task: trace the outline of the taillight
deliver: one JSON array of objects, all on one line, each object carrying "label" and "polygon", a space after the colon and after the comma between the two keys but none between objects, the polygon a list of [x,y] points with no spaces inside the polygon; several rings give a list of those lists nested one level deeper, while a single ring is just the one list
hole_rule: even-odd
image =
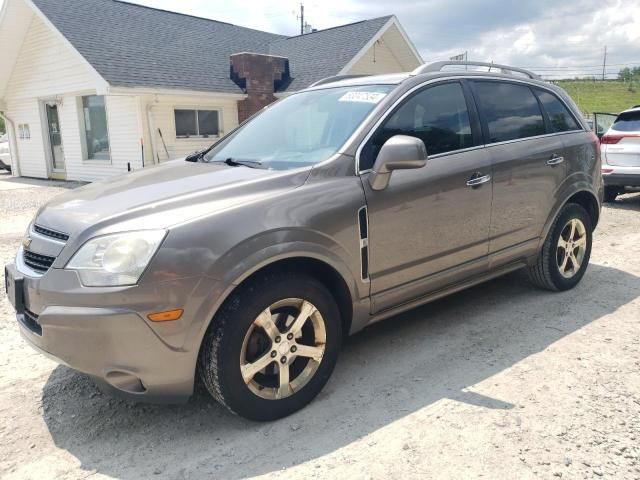
[{"label": "taillight", "polygon": [[600,139],[601,144],[616,144],[621,140],[624,138],[639,137],[640,137],[640,134],[606,134]]},{"label": "taillight", "polygon": [[601,144],[617,144],[623,137],[624,136],[610,135],[608,134],[603,136],[600,140]]},{"label": "taillight", "polygon": [[612,173],[614,169],[612,168],[602,168],[601,171],[603,174],[607,174]]}]

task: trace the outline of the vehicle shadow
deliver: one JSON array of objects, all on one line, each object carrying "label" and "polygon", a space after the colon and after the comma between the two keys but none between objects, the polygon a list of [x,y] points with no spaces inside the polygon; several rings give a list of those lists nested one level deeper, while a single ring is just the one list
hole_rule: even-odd
[{"label": "vehicle shadow", "polygon": [[619,195],[615,202],[607,203],[604,205],[609,208],[623,210],[633,210],[640,211],[640,191],[636,190],[632,190],[620,196]]},{"label": "vehicle shadow", "polygon": [[211,400],[201,386],[187,405],[167,406],[134,404],[102,395],[88,378],[65,367],[57,367],[48,379],[43,392],[44,418],[55,444],[78,458],[83,469],[126,479],[135,479],[148,476],[236,479],[273,472],[322,457],[443,398],[448,398],[488,409],[508,409],[525,400],[529,392],[516,392],[512,398],[491,398],[464,390],[485,380],[631,301],[640,295],[640,278],[613,268],[592,264],[580,285],[570,292],[552,293],[532,288],[523,272],[516,272],[374,325],[347,341],[333,377],[318,398],[305,409],[285,419],[270,423],[256,423],[233,416]]}]

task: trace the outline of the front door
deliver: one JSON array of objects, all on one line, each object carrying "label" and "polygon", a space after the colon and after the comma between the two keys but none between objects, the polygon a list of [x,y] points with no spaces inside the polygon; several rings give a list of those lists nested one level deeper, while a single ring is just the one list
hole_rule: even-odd
[{"label": "front door", "polygon": [[54,104],[53,105],[47,104],[46,105],[47,126],[48,134],[52,177],[64,176],[65,166],[63,145],[62,144],[58,109],[58,105]]},{"label": "front door", "polygon": [[399,134],[414,136],[424,140],[429,158],[426,166],[416,170],[399,170],[394,172],[386,189],[379,191],[371,189],[368,179],[371,173],[362,174],[369,214],[369,274],[373,304],[371,313],[378,313],[401,303],[410,301],[466,277],[486,271],[488,260],[488,240],[492,198],[491,161],[485,150],[477,145],[479,138],[474,133],[464,90],[460,82],[449,82],[428,87],[412,95],[389,116],[365,145],[360,158],[360,170],[371,168],[382,144],[391,136]]}]

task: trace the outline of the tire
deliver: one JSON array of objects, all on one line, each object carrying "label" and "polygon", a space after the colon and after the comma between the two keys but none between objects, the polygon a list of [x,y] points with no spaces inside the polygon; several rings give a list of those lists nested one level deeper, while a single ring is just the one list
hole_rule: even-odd
[{"label": "tire", "polygon": [[[335,366],[342,339],[342,329],[339,309],[332,295],[322,283],[307,274],[281,272],[269,274],[251,280],[237,289],[224,304],[213,320],[203,340],[198,361],[198,371],[207,389],[215,399],[233,413],[256,421],[271,421],[290,415],[310,403],[326,384]],[[321,338],[325,338],[324,351],[318,361],[303,355],[309,352],[308,345],[317,353],[322,347]],[[265,368],[252,374],[245,373],[260,361],[271,361]],[[291,381],[291,389],[280,386],[280,381],[285,368]],[[298,317],[307,319],[297,334],[292,334]],[[312,307],[316,309],[306,317],[300,311]]]},{"label": "tire", "polygon": [[604,202],[609,203],[611,203],[615,201],[620,192],[619,188],[618,187],[610,186],[605,186],[604,193]]},{"label": "tire", "polygon": [[[534,264],[528,268],[530,278],[533,284],[541,288],[554,291],[562,291],[571,289],[577,285],[584,275],[589,262],[592,245],[592,224],[590,216],[582,206],[570,202],[563,207],[554,221],[541,250]],[[576,232],[580,230],[580,223],[584,228],[584,252],[581,246],[571,247],[575,243],[568,244],[565,239],[569,237],[571,230],[571,221],[576,227]],[[579,263],[579,268],[575,269],[575,264],[570,255],[568,260],[563,257],[568,250],[573,251],[573,259]],[[579,234],[575,234],[571,241],[580,238]],[[562,247],[562,243],[570,246],[566,248]],[[579,239],[574,245],[582,244]],[[564,270],[561,265],[565,265]]]}]

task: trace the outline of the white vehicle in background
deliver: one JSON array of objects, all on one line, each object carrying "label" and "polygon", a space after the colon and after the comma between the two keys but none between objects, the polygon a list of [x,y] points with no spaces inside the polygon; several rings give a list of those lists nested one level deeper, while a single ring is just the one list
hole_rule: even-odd
[{"label": "white vehicle in background", "polygon": [[619,194],[624,193],[626,187],[640,187],[640,104],[621,112],[607,131],[601,138],[602,166],[602,174],[605,185],[605,191],[604,198],[606,202],[613,202]]},{"label": "white vehicle in background", "polygon": [[10,151],[8,139],[8,134],[3,134],[5,135],[0,135],[0,170],[6,170],[11,172],[11,166]]}]

